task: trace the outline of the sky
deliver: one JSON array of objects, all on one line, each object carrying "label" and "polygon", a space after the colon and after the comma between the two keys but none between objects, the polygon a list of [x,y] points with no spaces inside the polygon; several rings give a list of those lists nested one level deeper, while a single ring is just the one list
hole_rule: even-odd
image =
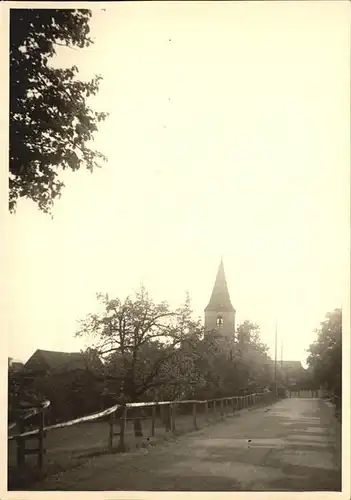
[{"label": "sky", "polygon": [[53,65],[62,66],[78,65],[82,80],[103,75],[99,94],[90,102],[94,109],[111,113],[96,135],[93,145],[108,157],[107,164],[92,174],[84,170],[60,175],[66,185],[60,200],[56,201],[52,219],[41,213],[30,200],[20,200],[16,214],[9,216],[8,278],[8,355],[25,362],[36,349],[78,351],[84,343],[74,337],[78,320],[96,308],[96,291],[124,298],[143,283],[156,300],[167,300],[173,308],[183,302],[187,290],[190,294],[195,315],[203,317],[222,255],[232,302],[237,311],[237,324],[248,319],[260,325],[262,338],[274,354],[274,322],[278,322],[279,350],[283,342],[283,359],[305,361],[308,346],[316,337],[315,330],[328,311],[347,303],[349,248],[349,64],[350,30],[345,2],[323,2],[123,3],[106,5],[106,11],[94,6],[91,28],[94,46],[83,50],[59,49]]}]

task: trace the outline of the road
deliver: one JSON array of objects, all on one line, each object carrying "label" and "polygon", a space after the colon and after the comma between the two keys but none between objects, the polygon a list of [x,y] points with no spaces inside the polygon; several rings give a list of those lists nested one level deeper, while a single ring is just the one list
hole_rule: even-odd
[{"label": "road", "polygon": [[333,411],[323,400],[291,398],[280,401],[269,407],[245,410],[220,422],[183,436],[172,439],[164,443],[131,453],[99,456],[92,459],[80,467],[46,479],[36,486],[36,490],[121,491],[158,491],[162,490],[181,491],[341,491],[340,454],[340,428],[333,415]]}]

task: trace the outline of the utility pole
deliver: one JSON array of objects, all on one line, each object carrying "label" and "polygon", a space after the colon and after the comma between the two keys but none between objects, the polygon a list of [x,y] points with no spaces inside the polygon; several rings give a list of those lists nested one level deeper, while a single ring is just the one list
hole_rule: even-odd
[{"label": "utility pole", "polygon": [[280,365],[281,363],[281,372],[283,386],[285,383],[285,377],[283,367],[283,338],[281,338],[281,355],[280,353],[281,360]]},{"label": "utility pole", "polygon": [[276,320],[275,329],[275,351],[274,370],[274,376],[275,392],[277,395],[277,335],[277,322]]}]

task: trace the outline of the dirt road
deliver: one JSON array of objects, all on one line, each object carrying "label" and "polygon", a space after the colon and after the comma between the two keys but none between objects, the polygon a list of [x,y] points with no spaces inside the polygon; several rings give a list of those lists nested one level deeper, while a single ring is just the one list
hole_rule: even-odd
[{"label": "dirt road", "polygon": [[36,486],[35,490],[57,490],[76,491],[103,490],[107,491],[124,490],[154,491],[158,490],[193,491],[340,491],[341,485],[339,428],[332,411],[321,399],[284,399],[269,407],[243,411],[237,415],[203,429],[133,453],[100,456],[92,459],[79,468],[48,478]]}]

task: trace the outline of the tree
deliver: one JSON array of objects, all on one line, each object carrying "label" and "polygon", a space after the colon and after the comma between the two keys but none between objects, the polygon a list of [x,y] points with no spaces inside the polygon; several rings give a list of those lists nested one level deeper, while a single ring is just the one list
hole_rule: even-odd
[{"label": "tree", "polygon": [[8,420],[11,422],[16,419],[18,410],[35,406],[41,403],[44,399],[33,390],[33,377],[24,370],[19,372],[14,372],[9,369],[8,374]]},{"label": "tree", "polygon": [[308,352],[310,353],[307,362],[317,384],[326,386],[333,391],[337,396],[341,397],[342,353],[342,309],[335,309],[334,311],[327,314],[319,330],[317,330],[318,337],[309,347]]},{"label": "tree", "polygon": [[199,344],[197,348],[196,366],[203,379],[200,378],[200,384],[197,388],[197,397],[221,397],[230,396],[243,391],[254,390],[269,385],[272,377],[269,365],[268,348],[261,342],[258,326],[248,321],[246,321],[237,327],[236,340],[231,346],[227,340],[223,340],[218,332],[213,332],[206,336]]},{"label": "tree", "polygon": [[99,411],[104,407],[103,385],[97,380],[92,371],[88,370],[77,369],[57,372],[49,372],[44,375],[35,378],[32,383],[32,389],[35,394],[42,399],[46,399],[50,401],[50,406],[48,412],[48,418],[51,423],[65,421]]},{"label": "tree", "polygon": [[25,368],[18,372],[13,372],[9,367],[8,385],[9,419],[13,420],[17,410],[23,407],[32,407],[45,400],[50,400],[48,415],[50,421],[63,421],[101,410],[104,405],[104,386],[96,375],[101,376],[104,368],[96,350],[88,348],[82,353],[84,357],[84,365],[77,368],[69,364],[45,371],[33,371]]},{"label": "tree", "polygon": [[261,340],[259,326],[249,321],[244,321],[237,329],[237,340],[234,361],[236,367],[238,379],[241,380],[241,384],[247,387],[266,386],[272,382],[272,378],[269,363],[268,348]]},{"label": "tree", "polygon": [[50,212],[55,199],[60,196],[64,184],[58,179],[59,169],[70,169],[75,172],[84,164],[91,172],[104,157],[101,153],[88,147],[87,143],[92,139],[98,123],[106,118],[107,113],[95,112],[89,107],[88,99],[98,92],[101,77],[97,76],[87,83],[77,79],[78,68],[74,66],[66,69],[53,68],[49,63],[56,52],[54,47],[62,45],[72,49],[88,47],[92,42],[88,35],[91,12],[87,10],[47,9],[10,9],[10,119],[9,210],[14,213],[19,197],[26,197],[34,201],[43,212]]},{"label": "tree", "polygon": [[182,392],[181,388],[195,382],[196,378],[192,382],[192,373],[195,374],[193,359],[196,344],[202,333],[201,325],[196,321],[192,320],[189,299],[186,300],[184,305],[173,311],[166,302],[155,303],[143,286],[132,298],[128,297],[124,302],[119,299],[110,299],[108,295],[98,294],[98,299],[102,308],[100,313],[87,315],[80,323],[80,328],[76,335],[91,337],[94,347],[105,362],[105,379],[108,383],[111,391],[113,385],[117,394],[121,389],[128,400],[133,401],[152,397],[156,391],[161,391],[175,398]]}]

